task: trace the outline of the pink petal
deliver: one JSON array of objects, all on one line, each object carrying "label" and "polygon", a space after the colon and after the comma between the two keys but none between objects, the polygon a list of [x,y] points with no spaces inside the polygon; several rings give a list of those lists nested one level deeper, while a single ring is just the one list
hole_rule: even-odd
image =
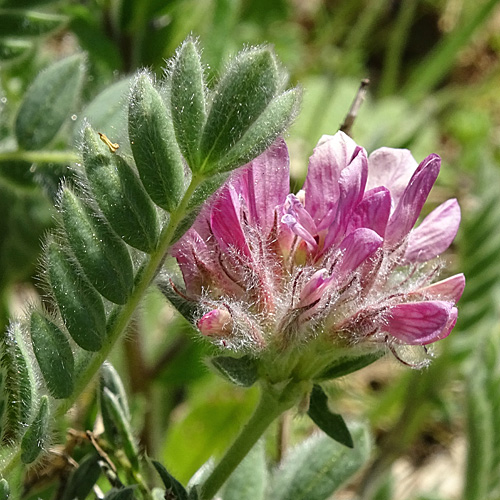
[{"label": "pink petal", "polygon": [[206,244],[196,231],[191,227],[184,235],[171,249],[171,254],[176,258],[182,273],[186,290],[190,294],[197,294],[201,288],[203,282],[203,278],[197,265],[195,255],[200,257],[206,252]]},{"label": "pink petal", "polygon": [[378,187],[366,192],[362,201],[356,207],[350,218],[349,222],[348,233],[357,228],[365,227],[373,230],[382,237],[384,236],[391,208],[391,197],[389,191],[384,187]]},{"label": "pink petal", "polygon": [[286,199],[283,209],[286,213],[281,217],[281,222],[290,228],[292,232],[307,242],[312,252],[318,249],[318,243],[315,237],[317,233],[316,226],[312,218],[295,195],[289,194]]},{"label": "pink petal", "polygon": [[454,308],[452,303],[444,301],[424,301],[401,304],[391,307],[385,319],[385,324],[383,330],[407,344],[414,345],[424,345],[439,340],[446,331],[450,318],[454,316],[452,310]]},{"label": "pink petal", "polygon": [[359,228],[345,238],[339,246],[343,256],[338,266],[336,266],[334,271],[337,282],[340,283],[368,258],[381,246],[383,239],[373,230],[365,228]]},{"label": "pink petal", "polygon": [[386,231],[385,239],[385,243],[390,247],[397,245],[410,232],[418,218],[422,208],[433,185],[438,175],[440,168],[440,159],[438,155],[432,154],[422,161],[415,172],[401,197],[397,206],[389,221]]},{"label": "pink petal", "polygon": [[249,220],[252,225],[259,226],[267,236],[270,232],[274,222],[276,206],[283,203],[290,190],[289,167],[289,157],[287,147],[283,139],[279,139],[266,151],[247,165],[238,181],[241,185],[241,192],[249,212]]},{"label": "pink petal", "polygon": [[432,299],[450,301],[456,304],[462,295],[465,287],[465,276],[462,274],[458,274],[451,277],[415,291],[408,295],[415,295],[423,297],[427,299]]},{"label": "pink petal", "polygon": [[460,212],[460,208],[456,199],[450,199],[439,206],[426,217],[419,226],[410,232],[408,242],[408,246],[405,255],[406,262],[423,262],[436,257],[450,246],[457,233],[461,217]]},{"label": "pink petal", "polygon": [[240,220],[240,201],[238,196],[234,189],[231,185],[226,185],[220,192],[214,202],[212,208],[210,222],[211,228],[216,239],[221,249],[225,251],[231,248],[237,249],[245,255],[250,255],[250,251],[247,244]]},{"label": "pink petal", "polygon": [[396,206],[418,165],[409,150],[405,149],[396,149],[384,147],[372,152],[368,158],[368,172],[367,189],[383,186],[389,189],[393,202],[393,208]]},{"label": "pink petal", "polygon": [[[350,220],[352,213],[356,207],[362,200],[367,176],[367,160],[365,151],[361,148],[357,148],[356,155],[348,166],[342,171],[339,182],[340,195],[335,218],[333,222],[328,229],[325,239],[324,246],[324,250],[339,243],[344,236]],[[318,232],[326,228],[322,223],[318,227]]]},{"label": "pink petal", "polygon": [[213,337],[218,337],[227,335],[231,333],[233,324],[232,318],[229,312],[225,309],[214,309],[206,314],[198,320],[197,325],[198,328],[203,335]]},{"label": "pink petal", "polygon": [[321,298],[326,289],[330,286],[333,281],[333,277],[328,277],[327,269],[322,269],[315,272],[304,287],[301,292],[297,307],[300,308],[308,306]]},{"label": "pink petal", "polygon": [[339,197],[339,179],[342,171],[351,161],[354,153],[357,147],[356,143],[348,136],[342,132],[338,132],[333,136],[323,136],[319,142],[310,158],[307,176],[304,184],[304,188],[306,195],[305,207],[312,216],[316,223],[319,224],[328,212],[335,207]]},{"label": "pink petal", "polygon": [[457,321],[458,315],[458,309],[455,307],[453,307],[450,313],[450,315],[447,323],[445,327],[441,332],[437,339],[435,340],[440,340],[446,338],[451,332],[455,326]]}]

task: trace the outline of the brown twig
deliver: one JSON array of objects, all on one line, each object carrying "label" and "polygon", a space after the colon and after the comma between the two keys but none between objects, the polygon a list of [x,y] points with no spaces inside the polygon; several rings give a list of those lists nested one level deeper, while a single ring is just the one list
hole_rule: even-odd
[{"label": "brown twig", "polygon": [[356,118],[360,108],[365,98],[367,91],[368,86],[370,82],[369,79],[363,79],[361,82],[355,97],[347,114],[342,125],[341,124],[340,130],[350,136],[351,136],[352,127]]}]

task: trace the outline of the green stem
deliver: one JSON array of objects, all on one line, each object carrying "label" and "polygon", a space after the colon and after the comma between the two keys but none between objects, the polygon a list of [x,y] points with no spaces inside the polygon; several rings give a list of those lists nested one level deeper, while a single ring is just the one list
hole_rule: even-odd
[{"label": "green stem", "polygon": [[25,161],[31,163],[73,163],[81,160],[81,156],[72,151],[34,151],[17,150],[13,151],[6,151],[0,152],[0,162],[15,161]]},{"label": "green stem", "polygon": [[267,387],[261,387],[261,398],[252,416],[221,460],[203,484],[201,488],[199,500],[209,500],[213,498],[231,474],[245,457],[274,420],[300,400],[306,389],[303,383],[292,381],[278,394]]},{"label": "green stem", "polygon": [[110,316],[114,318],[106,342],[101,350],[92,357],[80,376],[72,396],[61,404],[58,409],[57,416],[62,416],[73,404],[76,399],[90,382],[109,355],[113,347],[128,325],[135,310],[152,282],[160,270],[165,259],[173,237],[178,226],[187,213],[187,206],[194,192],[203,180],[203,177],[193,176],[190,184],[176,211],[172,213],[168,224],[162,232],[157,250],[151,254],[140,275],[129,301],[123,306],[117,306]]}]

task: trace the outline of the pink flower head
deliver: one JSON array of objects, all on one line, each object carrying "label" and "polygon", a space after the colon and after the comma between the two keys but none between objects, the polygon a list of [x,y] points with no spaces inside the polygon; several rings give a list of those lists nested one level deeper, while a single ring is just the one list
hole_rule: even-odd
[{"label": "pink flower head", "polygon": [[460,220],[460,207],[455,199],[446,201],[415,226],[428,195],[439,173],[440,157],[431,154],[418,165],[408,150],[382,148],[369,155],[348,136],[341,132],[322,138],[312,154],[303,190],[296,194],[289,194],[289,159],[286,144],[280,139],[265,153],[238,171],[211,199],[186,235],[176,244],[173,251],[183,275],[186,296],[199,302],[201,310],[200,329],[208,330],[213,341],[236,350],[283,352],[294,346],[315,342],[325,350],[356,344],[425,345],[446,337],[454,326],[457,316],[457,304],[466,282],[462,273],[431,285],[437,270],[435,258],[447,249],[456,235]]}]

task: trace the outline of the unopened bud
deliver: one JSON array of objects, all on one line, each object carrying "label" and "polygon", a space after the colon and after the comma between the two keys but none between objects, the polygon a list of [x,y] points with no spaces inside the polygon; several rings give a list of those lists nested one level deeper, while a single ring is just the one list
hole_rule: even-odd
[{"label": "unopened bud", "polygon": [[231,315],[226,309],[214,309],[206,314],[198,321],[197,326],[203,335],[211,337],[221,337],[231,333],[233,323]]}]

